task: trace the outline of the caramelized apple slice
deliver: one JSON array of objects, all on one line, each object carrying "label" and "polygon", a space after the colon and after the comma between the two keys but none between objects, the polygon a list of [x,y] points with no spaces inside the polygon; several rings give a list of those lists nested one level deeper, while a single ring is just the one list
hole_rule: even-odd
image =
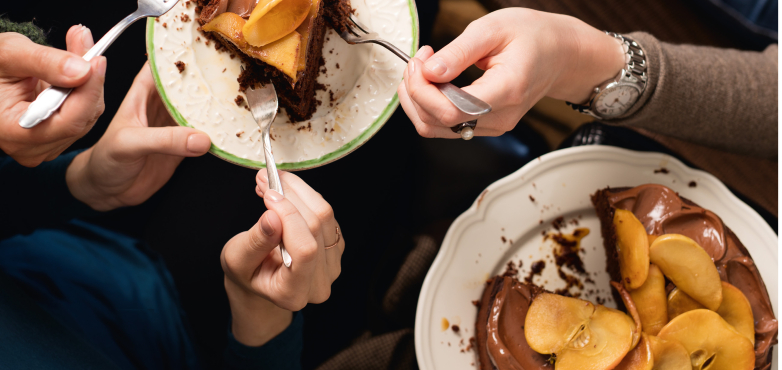
[{"label": "caramelized apple slice", "polygon": [[525,321],[525,338],[532,349],[541,354],[556,354],[557,358],[555,365],[557,370],[592,369],[596,370],[611,369],[619,363],[631,347],[634,324],[630,317],[619,311],[601,306],[595,306],[591,303],[580,299],[565,297],[548,293],[543,293],[535,298],[529,308]]},{"label": "caramelized apple slice", "polygon": [[674,288],[669,294],[667,300],[667,308],[668,316],[670,320],[686,312],[698,309],[705,309],[706,307],[700,304],[678,288]]},{"label": "caramelized apple slice", "polygon": [[642,334],[641,338],[637,346],[630,351],[614,369],[615,370],[652,370],[654,365],[654,359],[650,341],[646,334]]},{"label": "caramelized apple slice", "polygon": [[567,345],[578,332],[584,329],[595,310],[595,306],[590,302],[548,293],[543,293],[535,298],[529,308],[525,321],[525,336],[530,347],[537,352],[543,354],[550,354],[558,352]]},{"label": "caramelized apple slice", "polygon": [[295,30],[305,19],[309,13],[311,6],[311,0],[286,0],[278,3],[261,16],[255,19],[255,10],[252,14],[249,21],[243,26],[242,30],[244,37],[250,45],[258,47],[264,46],[281,39]]},{"label": "caramelized apple slice", "polygon": [[634,349],[638,343],[641,337],[642,331],[642,323],[639,316],[638,312],[637,307],[629,293],[624,287],[623,285],[615,281],[611,281],[610,284],[617,290],[621,297],[626,309],[628,313],[632,319],[635,325],[633,331],[633,337],[631,347],[631,349]]},{"label": "caramelized apple slice", "polygon": [[641,286],[647,277],[649,264],[649,240],[644,227],[631,211],[617,209],[614,214],[613,222],[616,232],[617,245],[616,244],[622,281],[627,289],[636,289]]},{"label": "caramelized apple slice", "polygon": [[[740,333],[749,339],[753,346],[755,341],[754,334],[754,318],[750,303],[744,294],[736,287],[726,282],[721,281],[723,301],[716,312],[729,324]],[[670,317],[674,317],[695,309],[703,309],[705,307],[677,288],[674,288],[669,295],[668,300],[668,312]]]},{"label": "caramelized apple slice", "polygon": [[745,295],[736,287],[724,281],[722,283],[722,290],[723,298],[722,303],[716,312],[729,324],[734,327],[737,331],[749,339],[754,346],[755,341],[754,318],[751,306]]},{"label": "caramelized apple slice", "polygon": [[599,370],[612,369],[617,366],[631,349],[633,326],[632,319],[620,311],[597,305],[590,322],[577,334],[565,348],[558,352],[555,366],[556,370]]},{"label": "caramelized apple slice", "polygon": [[655,336],[648,336],[653,354],[654,361],[653,370],[692,370],[692,367],[689,354],[685,348],[678,342],[671,340],[662,340]]},{"label": "caramelized apple slice", "polygon": [[255,24],[259,20],[266,14],[274,7],[279,4],[283,0],[259,0],[256,5],[247,21],[248,23]]},{"label": "caramelized apple slice", "polygon": [[291,78],[293,84],[295,84],[297,77],[298,56],[301,48],[301,37],[296,31],[292,32],[281,39],[271,44],[261,47],[255,47],[247,43],[242,34],[242,28],[246,21],[238,15],[233,13],[222,13],[201,28],[205,31],[216,33],[233,44],[244,53],[252,57],[260,60],[276,68]]},{"label": "caramelized apple slice", "polygon": [[650,247],[649,252],[650,260],[681,290],[705,307],[714,311],[718,309],[722,300],[722,289],[719,274],[711,258],[706,251],[690,238],[677,234],[667,234],[657,238]]},{"label": "caramelized apple slice", "polygon": [[665,340],[673,340],[682,344],[689,354],[692,368],[700,370],[750,370],[754,368],[755,360],[754,347],[748,339],[738,332],[715,312],[705,309],[696,309],[680,315],[670,321],[659,333],[659,338]]},{"label": "caramelized apple slice", "polygon": [[638,289],[629,291],[632,299],[635,303],[642,325],[643,332],[650,335],[656,335],[659,331],[668,321],[668,316],[665,283],[665,279],[661,271],[656,265],[652,264],[649,268],[647,279]]}]

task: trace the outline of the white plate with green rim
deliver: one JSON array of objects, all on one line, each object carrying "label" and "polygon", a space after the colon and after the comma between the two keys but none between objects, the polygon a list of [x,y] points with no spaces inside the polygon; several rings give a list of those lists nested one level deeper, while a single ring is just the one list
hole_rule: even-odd
[{"label": "white plate with green rim", "polygon": [[[759,214],[729,191],[727,187],[711,174],[688,167],[678,160],[666,154],[637,152],[608,146],[582,146],[552,152],[532,161],[514,173],[490,185],[476,200],[473,205],[453,222],[425,279],[418,300],[415,324],[415,347],[419,367],[423,370],[473,370],[479,368],[476,351],[463,351],[474,334],[477,309],[471,302],[480,299],[487,278],[503,273],[508,261],[523,261],[519,276],[528,274],[533,261],[546,260],[546,268],[533,281],[551,291],[566,285],[557,275],[557,270],[551,258],[551,245],[542,240],[541,231],[551,231],[551,221],[562,215],[566,221],[576,219],[578,226],[568,224],[563,231],[569,233],[577,227],[587,227],[591,232],[581,241],[583,265],[595,283],[584,283],[585,288],[594,290],[595,295],[584,294],[594,303],[596,296],[607,300],[605,306],[616,307],[611,297],[600,225],[589,196],[604,187],[631,187],[649,183],[662,184],[718,215],[739,238],[750,253],[765,283],[775,315],[778,316],[778,237]],[[458,333],[442,327],[443,318],[462,327]],[[778,350],[773,350],[772,368],[778,368]],[[662,166],[669,171],[658,171]]]},{"label": "white plate with green rim", "polygon": [[[207,133],[212,141],[211,153],[231,163],[256,169],[265,167],[260,131],[250,112],[234,102],[240,94],[237,80],[242,62],[239,58],[230,58],[229,53],[217,51],[212,42],[208,45],[197,29],[195,1],[182,1],[159,19],[148,19],[146,38],[148,56],[158,90],[169,112],[179,125],[196,128]],[[279,169],[300,170],[322,166],[349,154],[371,138],[389,118],[399,104],[396,90],[406,65],[401,59],[377,45],[349,45],[340,38],[336,32],[328,28],[323,48],[326,71],[318,76],[318,82],[327,86],[326,91],[318,91],[316,98],[321,102],[311,120],[291,124],[283,108],[275,120],[272,129],[274,154]],[[358,18],[385,39],[413,55],[418,45],[418,19],[414,0],[351,0]],[[175,63],[182,61],[186,65],[181,74]]]}]

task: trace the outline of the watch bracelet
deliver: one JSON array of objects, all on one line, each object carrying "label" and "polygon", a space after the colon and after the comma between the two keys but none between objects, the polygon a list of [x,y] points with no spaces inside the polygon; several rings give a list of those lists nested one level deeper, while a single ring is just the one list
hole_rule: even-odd
[{"label": "watch bracelet", "polygon": [[[646,60],[646,54],[639,44],[631,38],[614,32],[604,31],[607,35],[612,36],[620,41],[626,56],[626,64],[617,77],[610,82],[623,82],[640,83],[641,87],[639,96],[645,89],[648,77],[646,73],[648,66]],[[591,106],[595,98],[600,91],[600,87],[596,87],[585,104],[578,104],[565,101],[566,104],[575,110],[581,113],[590,115],[599,119],[602,118],[597,115],[591,110]]]}]

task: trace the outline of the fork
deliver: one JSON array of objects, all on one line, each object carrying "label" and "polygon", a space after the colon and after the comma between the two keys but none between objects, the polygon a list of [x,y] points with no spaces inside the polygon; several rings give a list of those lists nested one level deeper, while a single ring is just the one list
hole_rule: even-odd
[{"label": "fork", "polygon": [[[391,43],[381,38],[377,33],[372,31],[358,20],[352,13],[349,17],[352,24],[347,24],[347,30],[340,33],[341,38],[351,45],[367,43],[374,43],[384,47],[403,60],[407,63],[411,61],[411,57]],[[492,109],[490,105],[450,83],[433,83],[456,108],[465,113],[476,117],[489,113]],[[455,126],[454,125],[453,131],[459,133],[460,130],[463,139],[468,140],[472,137],[472,129],[475,125],[475,120]]]},{"label": "fork", "polygon": [[[252,86],[245,91],[248,105],[254,118],[261,129],[262,139],[269,184],[269,188],[274,190],[281,195],[284,195],[274,158],[270,141],[270,129],[277,113],[278,107],[278,100],[275,88],[272,83],[268,83],[257,90]],[[286,267],[291,267],[292,259],[282,242],[279,244],[283,262]]]},{"label": "fork", "polygon": [[[124,31],[129,26],[140,19],[148,17],[157,17],[166,13],[178,3],[178,0],[138,0],[138,7],[136,11],[126,17],[105,34],[83,57],[84,60],[89,61],[94,57],[102,55],[108,48]],[[54,112],[58,110],[72,90],[71,88],[66,88],[51,86],[42,92],[37,97],[28,107],[24,114],[20,117],[19,122],[20,126],[24,128],[31,128],[50,117]]]}]

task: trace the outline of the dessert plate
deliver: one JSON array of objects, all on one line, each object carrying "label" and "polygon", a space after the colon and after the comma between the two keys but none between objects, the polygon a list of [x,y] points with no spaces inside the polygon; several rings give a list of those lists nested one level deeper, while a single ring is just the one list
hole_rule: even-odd
[{"label": "dessert plate", "polygon": [[[561,216],[567,226],[562,229],[565,233],[584,226],[591,231],[580,243],[584,252],[581,257],[594,283],[584,283],[586,298],[594,302],[599,298],[605,299],[607,306],[615,307],[610,293],[609,278],[605,270],[605,257],[598,219],[592,207],[590,195],[606,186],[617,187],[656,183],[667,186],[702,206],[715,212],[734,231],[750,252],[765,282],[774,310],[777,315],[778,282],[777,278],[778,238],[771,228],[755,211],[732,194],[725,185],[708,173],[689,168],[675,158],[659,153],[645,153],[605,146],[583,146],[551,152],[529,163],[514,173],[490,185],[450,227],[439,252],[425,279],[418,301],[415,326],[415,346],[419,367],[423,370],[445,369],[452,370],[478,368],[477,354],[466,348],[474,332],[477,309],[471,302],[480,299],[487,278],[504,272],[508,261],[522,261],[519,276],[526,276],[533,261],[544,260],[547,266],[534,282],[551,290],[562,288],[565,284],[557,275],[557,271],[551,259],[551,245],[543,241],[542,231],[552,230],[552,221]],[[444,328],[445,320],[460,327],[458,331]],[[774,351],[772,369],[778,365],[778,351]]]},{"label": "dessert plate", "polygon": [[[212,140],[211,153],[227,161],[243,166],[257,169],[265,166],[259,129],[250,112],[234,102],[240,94],[237,80],[242,63],[240,58],[231,58],[229,53],[215,50],[215,43],[206,40],[197,29],[195,1],[182,1],[158,20],[148,19],[146,37],[147,51],[157,88],[169,112],[179,125],[193,127],[207,133]],[[326,86],[326,91],[318,91],[317,98],[321,103],[311,120],[292,124],[283,109],[277,117],[272,128],[274,153],[280,169],[299,170],[321,166],[347,155],[371,138],[385,123],[399,104],[396,90],[406,66],[399,58],[379,46],[367,45],[351,46],[344,42],[335,31],[329,28],[324,39],[323,53],[326,72],[319,75],[318,82]],[[352,0],[351,4],[360,20],[401,49],[414,54],[418,45],[418,19],[414,0]],[[181,73],[176,62],[185,63]]]}]

